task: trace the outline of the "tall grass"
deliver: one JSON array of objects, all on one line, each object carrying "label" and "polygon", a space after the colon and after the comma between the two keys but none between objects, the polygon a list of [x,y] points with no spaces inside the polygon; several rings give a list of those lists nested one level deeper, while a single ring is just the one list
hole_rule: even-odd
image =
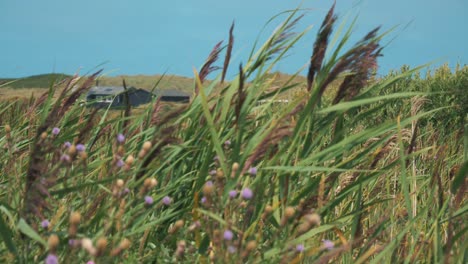
[{"label": "tall grass", "polygon": [[[275,99],[303,85],[290,81],[279,87],[271,87],[271,70],[306,32],[295,33],[295,27],[301,16],[297,11],[285,12],[286,18],[263,44],[238,68],[239,73],[231,82],[224,81],[224,71],[209,84],[203,80],[216,68],[223,46],[217,44],[199,72],[195,71],[194,98],[188,105],[175,105],[169,108],[157,100],[141,112],[123,111],[119,117],[104,110],[81,109],[75,102],[89,87],[98,74],[89,77],[78,90],[72,91],[69,81],[61,94],[54,96],[54,85],[42,98],[24,102],[2,102],[0,145],[4,150],[0,158],[2,178],[0,230],[3,240],[0,249],[3,262],[29,263],[59,259],[61,263],[96,262],[154,263],[165,262],[266,263],[393,262],[464,262],[466,258],[466,185],[468,137],[466,126],[466,105],[458,104],[467,98],[445,102],[449,92],[437,93],[425,88],[424,82],[447,86],[446,79],[415,78],[419,69],[408,70],[371,81],[380,51],[378,28],[373,30],[349,50],[344,50],[351,33],[351,28],[338,39],[335,50],[328,50],[336,18],[332,8],[326,16],[313,46],[306,89],[300,91],[286,104],[276,105]],[[460,116],[450,130],[435,118],[443,111],[454,113],[461,109]],[[462,87],[466,84],[466,68],[445,75]],[[224,67],[228,66],[234,38],[231,30]],[[340,83],[337,89],[329,90],[332,83]],[[414,84],[422,89],[406,89]]]}]

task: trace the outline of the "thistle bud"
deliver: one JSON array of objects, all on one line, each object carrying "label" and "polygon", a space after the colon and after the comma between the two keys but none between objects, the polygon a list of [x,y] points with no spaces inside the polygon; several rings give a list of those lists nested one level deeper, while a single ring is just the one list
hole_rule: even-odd
[{"label": "thistle bud", "polygon": [[285,217],[289,219],[294,216],[295,212],[295,209],[292,207],[287,207],[285,210],[285,214],[284,212]]},{"label": "thistle bud", "polygon": [[116,186],[120,189],[121,188],[125,185],[124,181],[122,179],[118,179],[116,182]]},{"label": "thistle bud", "polygon": [[78,225],[81,220],[81,214],[78,212],[72,212],[70,216],[70,224],[74,225]]},{"label": "thistle bud", "polygon": [[124,250],[128,249],[128,247],[129,249],[131,244],[130,240],[129,240],[126,238],[124,239],[120,242],[119,247]]},{"label": "thistle bud", "polygon": [[147,153],[148,152],[143,149],[139,152],[138,157],[139,159],[143,159],[146,155]]},{"label": "thistle bud", "polygon": [[68,151],[69,155],[73,155],[76,154],[76,147],[73,143],[68,149]]},{"label": "thistle bud", "polygon": [[143,150],[147,152],[151,149],[152,145],[153,144],[149,141],[145,141],[147,142],[144,142],[142,149]]},{"label": "thistle bud", "polygon": [[4,129],[5,127],[5,132],[8,133],[12,132],[11,131],[11,129],[10,125],[5,125]]},{"label": "thistle bud", "polygon": [[48,241],[48,245],[49,251],[55,251],[58,246],[59,242],[59,239],[57,235],[55,234],[53,234],[49,236]]},{"label": "thistle bud", "polygon": [[252,251],[257,248],[257,244],[255,240],[252,240],[248,242],[246,248],[247,251]]},{"label": "thistle bud", "polygon": [[306,221],[310,224],[316,226],[320,225],[321,220],[320,215],[316,214],[318,213],[314,213],[312,214],[308,214],[304,216],[305,221]]},{"label": "thistle bud", "polygon": [[134,159],[133,155],[130,155],[126,158],[125,163],[129,166],[130,166],[134,163]]},{"label": "thistle bud", "polygon": [[224,177],[224,173],[221,168],[218,168],[216,174],[217,178],[219,178],[220,179]]},{"label": "thistle bud", "polygon": [[212,181],[209,181],[205,183],[203,187],[203,194],[206,196],[211,196],[211,193],[212,195],[214,189],[214,185]]},{"label": "thistle bud", "polygon": [[264,212],[266,213],[264,214],[271,214],[273,211],[273,207],[271,205],[267,205],[265,208]]},{"label": "thistle bud", "polygon": [[108,242],[106,238],[104,237],[102,237],[98,239],[96,244],[97,252],[98,255],[102,254],[106,249],[108,244]]},{"label": "thistle bud", "polygon": [[46,132],[42,132],[41,136],[40,136],[42,140],[45,140],[47,138],[48,134]]}]

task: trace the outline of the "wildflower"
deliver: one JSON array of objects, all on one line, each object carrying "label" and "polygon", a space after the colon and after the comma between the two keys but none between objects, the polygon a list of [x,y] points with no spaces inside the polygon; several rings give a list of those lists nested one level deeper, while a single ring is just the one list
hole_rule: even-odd
[{"label": "wildflower", "polygon": [[68,149],[71,145],[72,144],[68,141],[64,143],[64,147]]},{"label": "wildflower", "polygon": [[117,136],[117,139],[118,143],[122,143],[120,144],[124,143],[125,139],[125,136],[123,134],[119,133]]},{"label": "wildflower", "polygon": [[41,227],[45,229],[47,229],[49,227],[50,223],[47,219],[43,220],[41,223]]},{"label": "wildflower", "polygon": [[116,166],[119,167],[119,168],[124,166],[125,164],[123,160],[121,159],[120,159],[116,162]]},{"label": "wildflower", "polygon": [[130,191],[129,188],[126,188],[123,190],[123,194],[127,194],[131,192]]},{"label": "wildflower", "polygon": [[224,232],[224,236],[223,234],[224,239],[229,241],[233,239],[233,232],[229,230],[225,230]]},{"label": "wildflower", "polygon": [[208,173],[212,176],[213,176],[217,174],[217,171],[216,170],[212,170]]},{"label": "wildflower", "polygon": [[59,263],[58,260],[57,256],[53,254],[49,254],[49,256],[48,254],[45,260],[45,264],[57,264]]},{"label": "wildflower", "polygon": [[203,187],[203,193],[207,196],[211,195],[211,193],[212,193],[214,189],[213,182],[211,181],[207,181]]},{"label": "wildflower", "polygon": [[253,197],[253,193],[251,189],[250,188],[246,188],[242,190],[241,195],[244,199],[248,200],[252,198]]},{"label": "wildflower", "polygon": [[204,195],[201,199],[201,203],[204,204],[207,202],[207,199]]},{"label": "wildflower", "polygon": [[69,239],[68,244],[70,245],[68,246],[75,247],[79,245],[79,241],[74,239]]},{"label": "wildflower", "polygon": [[169,196],[165,196],[162,200],[163,204],[167,206],[171,204],[172,200]]},{"label": "wildflower", "polygon": [[236,197],[237,195],[237,191],[236,190],[233,190],[229,191],[229,197],[232,199]]},{"label": "wildflower", "polygon": [[61,161],[64,162],[70,162],[71,160],[70,156],[66,154],[63,154],[60,158]]},{"label": "wildflower", "polygon": [[79,152],[81,152],[85,151],[86,148],[85,145],[81,144],[77,144],[76,146],[76,150]]},{"label": "wildflower", "polygon": [[255,176],[257,173],[257,168],[255,167],[251,167],[248,172],[249,172],[250,175]]},{"label": "wildflower", "polygon": [[217,155],[215,155],[213,159],[215,161],[219,161],[219,156]]},{"label": "wildflower", "polygon": [[298,244],[296,247],[296,251],[299,252],[303,252],[305,248],[303,244]]},{"label": "wildflower", "polygon": [[227,147],[231,145],[231,141],[230,140],[226,140],[224,143],[225,146]]},{"label": "wildflower", "polygon": [[90,260],[85,264],[95,264],[95,262],[91,260]]},{"label": "wildflower", "polygon": [[235,246],[231,245],[229,245],[227,249],[229,253],[234,254],[237,250]]},{"label": "wildflower", "polygon": [[56,136],[57,135],[60,133],[60,129],[58,127],[54,127],[52,130],[52,134]]},{"label": "wildflower", "polygon": [[324,249],[331,250],[334,248],[334,242],[330,240],[325,239],[323,240],[322,241],[323,245],[322,246]]},{"label": "wildflower", "polygon": [[145,204],[147,205],[151,205],[153,202],[153,198],[150,196],[145,196],[144,201],[145,199]]}]

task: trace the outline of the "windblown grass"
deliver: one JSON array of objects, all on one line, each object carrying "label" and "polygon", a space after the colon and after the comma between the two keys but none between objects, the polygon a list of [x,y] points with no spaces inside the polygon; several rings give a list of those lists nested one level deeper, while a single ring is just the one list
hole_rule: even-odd
[{"label": "windblown grass", "polygon": [[[314,47],[307,81],[303,83],[286,82],[272,89],[271,69],[306,32],[294,33],[294,27],[300,17],[297,11],[288,12],[285,20],[262,46],[252,53],[233,80],[222,83],[223,72],[213,82],[203,82],[208,73],[214,70],[223,47],[216,45],[199,74],[195,72],[194,97],[190,104],[166,108],[157,100],[140,112],[123,112],[118,116],[109,116],[109,111],[80,108],[75,102],[95,80],[97,74],[84,79],[79,89],[72,91],[69,81],[38,99],[0,103],[0,146],[5,152],[0,158],[2,176],[0,229],[3,241],[0,247],[2,261],[27,263],[59,259],[61,263],[93,262],[157,263],[161,262],[208,263],[289,263],[368,262],[372,263],[419,262],[464,262],[466,258],[466,176],[468,168],[468,137],[465,105],[459,105],[465,98],[441,105],[451,91],[435,94],[425,85],[409,91],[407,86],[431,81],[432,76],[422,80],[416,78],[418,69],[406,70],[369,83],[380,52],[379,40],[383,37],[373,30],[348,51],[343,50],[351,31],[347,31],[332,51],[327,46],[335,20],[332,8],[326,17]],[[449,117],[458,120],[450,130],[432,119],[442,111],[457,113]],[[447,75],[450,80],[466,87],[466,68]],[[302,87],[289,102],[278,107],[274,101],[283,94]],[[324,96],[332,83],[341,83],[328,98]],[[445,79],[437,79],[436,85],[447,85]]]}]

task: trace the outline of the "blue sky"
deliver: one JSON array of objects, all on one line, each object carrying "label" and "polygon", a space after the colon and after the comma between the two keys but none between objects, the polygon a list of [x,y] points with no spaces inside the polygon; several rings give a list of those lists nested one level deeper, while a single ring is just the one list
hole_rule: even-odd
[{"label": "blue sky", "polygon": [[[289,53],[287,58],[278,64],[273,70],[293,73],[308,63],[310,57],[315,34],[326,12],[334,1],[328,0],[229,0],[172,0],[168,1],[148,0],[82,0],[78,1],[52,0],[1,0],[0,5],[0,33],[2,37],[0,43],[0,77],[18,77],[51,72],[56,72],[72,74],[79,70],[83,73],[90,72],[96,68],[104,68],[108,75],[135,74],[160,74],[166,71],[170,74],[193,76],[193,67],[200,68],[213,46],[220,40],[227,41],[230,24],[235,20],[235,43],[231,68],[237,68],[238,63],[245,62],[256,38],[268,19],[282,11],[299,7],[309,9],[296,30],[301,31],[311,24],[315,26]],[[415,66],[435,61],[433,67],[447,62],[452,67],[458,62],[462,64],[468,64],[468,0],[337,0],[337,12],[341,18],[359,15],[354,36],[356,40],[378,25],[382,25],[384,30],[399,25],[383,42],[389,45],[383,50],[384,55],[379,62],[381,75],[404,64]],[[270,30],[280,23],[280,19],[274,22]]]}]

